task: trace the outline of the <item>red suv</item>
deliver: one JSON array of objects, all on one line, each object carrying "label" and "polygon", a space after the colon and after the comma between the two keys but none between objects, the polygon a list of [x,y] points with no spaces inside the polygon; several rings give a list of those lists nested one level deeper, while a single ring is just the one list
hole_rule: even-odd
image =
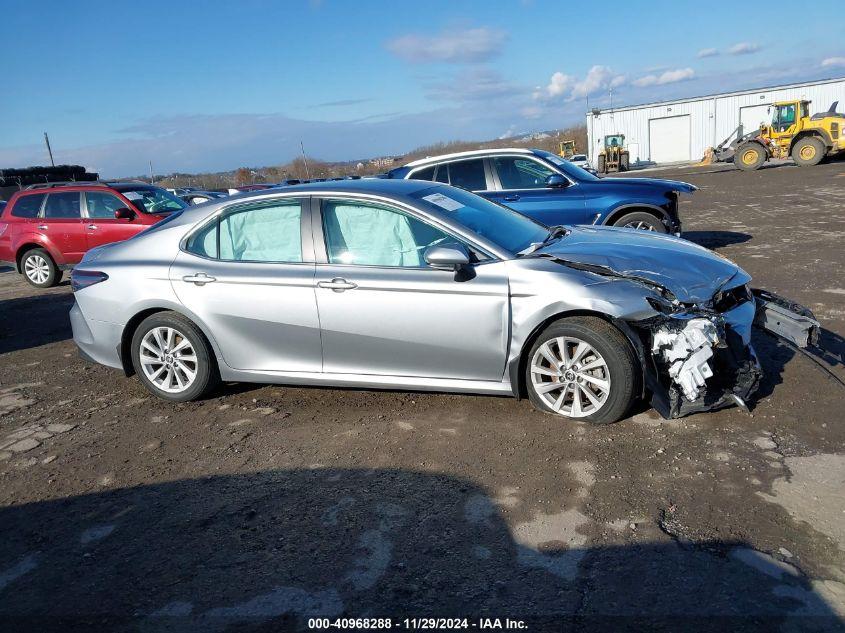
[{"label": "red suv", "polygon": [[32,285],[42,288],[54,286],[61,280],[63,270],[80,261],[86,251],[97,246],[126,239],[154,224],[166,216],[187,206],[184,202],[161,188],[141,183],[92,183],[54,183],[31,186],[14,194],[0,214],[0,260],[12,264]]}]

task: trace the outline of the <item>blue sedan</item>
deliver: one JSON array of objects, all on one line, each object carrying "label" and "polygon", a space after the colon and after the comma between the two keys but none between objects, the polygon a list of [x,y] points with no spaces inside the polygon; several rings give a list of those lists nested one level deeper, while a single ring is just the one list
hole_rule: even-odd
[{"label": "blue sedan", "polygon": [[611,225],[680,235],[681,223],[678,213],[679,193],[693,193],[697,188],[686,182],[646,178],[600,178],[552,153],[535,149],[495,149],[459,153],[425,158],[392,170],[386,175],[390,178],[427,180],[450,184],[466,189],[509,207],[548,226],[582,224]]}]

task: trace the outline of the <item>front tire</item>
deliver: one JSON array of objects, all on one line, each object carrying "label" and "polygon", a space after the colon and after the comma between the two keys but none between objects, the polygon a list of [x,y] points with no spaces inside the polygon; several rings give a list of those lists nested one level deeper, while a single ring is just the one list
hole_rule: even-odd
[{"label": "front tire", "polygon": [[746,171],[758,170],[763,164],[767,157],[766,152],[762,146],[756,142],[750,142],[742,145],[738,148],[734,157],[734,164],[740,169]]},{"label": "front tire", "polygon": [[813,166],[819,164],[825,156],[825,147],[822,141],[815,137],[810,136],[802,138],[795,143],[791,151],[791,156],[796,164],[800,166]]},{"label": "front tire", "polygon": [[211,348],[199,328],[187,318],[175,312],[159,312],[148,317],[141,322],[132,337],[131,348],[133,366],[141,381],[148,390],[160,398],[176,402],[184,402],[199,399],[213,389],[219,381],[219,377]]},{"label": "front tire", "polygon": [[619,218],[614,224],[614,226],[648,231],[666,234],[668,230],[664,223],[656,216],[647,212],[637,211],[625,215]]},{"label": "front tire", "polygon": [[525,382],[530,400],[535,407],[543,411],[596,424],[610,424],[622,418],[632,404],[638,377],[636,361],[633,349],[623,334],[611,324],[597,317],[568,317],[550,324],[540,335],[530,349],[525,370]]},{"label": "front tire", "polygon": [[46,250],[39,248],[33,248],[25,253],[21,260],[21,270],[26,280],[32,285],[39,288],[47,288],[55,286],[61,281],[62,273],[52,258]]}]

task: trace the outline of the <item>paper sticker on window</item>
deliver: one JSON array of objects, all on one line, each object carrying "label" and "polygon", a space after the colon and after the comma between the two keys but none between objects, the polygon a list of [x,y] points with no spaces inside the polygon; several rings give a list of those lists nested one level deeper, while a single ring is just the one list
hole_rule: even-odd
[{"label": "paper sticker on window", "polygon": [[439,193],[435,193],[427,196],[423,196],[423,199],[448,211],[455,211],[466,206],[461,203],[449,197]]},{"label": "paper sticker on window", "polygon": [[136,192],[130,191],[126,191],[128,192],[123,192],[124,197],[131,201],[138,201],[143,200],[143,196]]}]

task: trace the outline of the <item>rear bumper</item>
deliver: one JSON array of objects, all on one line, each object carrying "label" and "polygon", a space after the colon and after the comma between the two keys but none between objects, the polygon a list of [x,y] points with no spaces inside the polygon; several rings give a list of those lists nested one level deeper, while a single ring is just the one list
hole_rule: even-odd
[{"label": "rear bumper", "polygon": [[122,370],[123,366],[118,351],[120,345],[122,333],[122,327],[118,324],[86,319],[79,305],[75,302],[69,313],[73,334],[73,339],[79,350],[80,354],[84,359]]}]

